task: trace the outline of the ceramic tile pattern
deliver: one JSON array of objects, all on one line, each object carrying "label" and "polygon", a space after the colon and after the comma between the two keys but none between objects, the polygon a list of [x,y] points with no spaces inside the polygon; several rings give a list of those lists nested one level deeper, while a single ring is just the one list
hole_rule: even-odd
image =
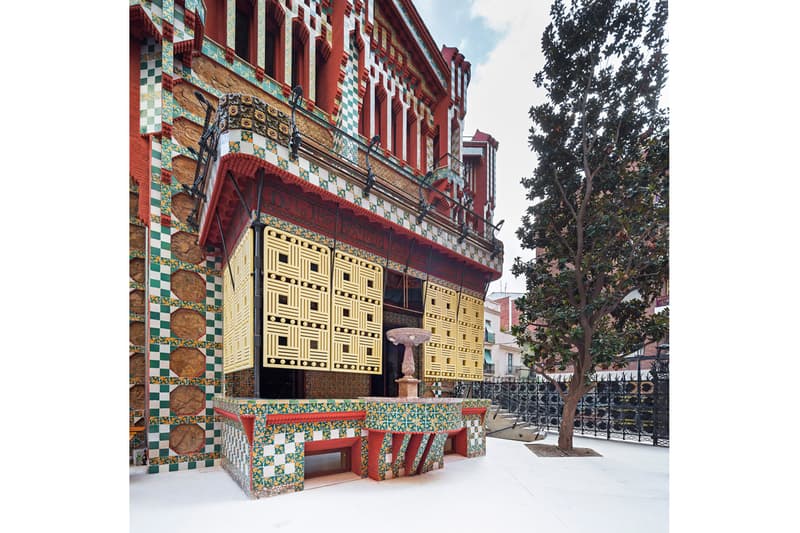
[{"label": "ceramic tile pattern", "polygon": [[[221,421],[213,412],[213,398],[222,392],[222,292],[221,260],[210,255],[196,264],[179,260],[172,252],[173,239],[178,232],[193,232],[172,214],[172,197],[183,189],[174,176],[167,180],[175,156],[194,158],[189,149],[172,136],[160,135],[181,116],[198,125],[203,119],[182,108],[162,82],[162,75],[184,80],[218,98],[222,94],[203,80],[192,68],[175,58],[173,44],[193,39],[194,29],[186,24],[189,11],[205,22],[205,8],[201,0],[186,0],[181,7],[170,0],[137,2],[160,33],[165,23],[174,25],[173,39],[148,39],[143,43],[140,66],[139,132],[150,137],[152,149],[151,155],[150,212],[146,251],[134,250],[129,255],[146,259],[146,282],[129,282],[129,290],[147,290],[145,315],[131,315],[132,321],[145,320],[145,346],[130,345],[130,351],[147,354],[146,409],[135,416],[147,418],[146,436],[150,473],[218,465],[222,447],[240,482],[249,475],[264,492],[302,489],[302,450],[304,442],[353,435],[362,439],[362,472],[367,473],[366,432],[361,421],[346,421],[266,427],[266,423],[256,424],[256,437],[262,444],[257,467],[249,471],[241,425]],[[502,259],[488,260],[488,252],[465,243],[457,246],[455,234],[427,222],[416,226],[415,215],[372,195],[365,199],[359,186],[305,159],[289,162],[286,145],[264,136],[242,134],[246,128],[228,131],[221,147],[226,152],[252,153],[306,180],[462,254],[499,269]],[[357,133],[358,79],[356,49],[351,45],[345,75],[338,85],[342,93],[341,110],[335,122],[350,134]],[[224,48],[205,39],[200,53],[281,101],[287,101],[279,84],[267,77],[257,81],[254,67],[237,58],[227,63]],[[172,292],[171,275],[180,269],[200,274],[206,282],[205,302],[184,302]],[[194,416],[176,416],[169,407],[170,394],[176,387],[190,385],[203,389],[206,407]],[[351,411],[365,408],[357,399],[344,401],[278,402],[271,405],[270,412],[316,412]],[[205,356],[205,371],[200,377],[179,377],[169,367],[171,352],[180,347],[198,348]],[[173,312],[188,308],[205,316],[206,332],[197,339],[179,338],[169,324]],[[197,452],[181,455],[170,448],[169,437],[176,424],[197,424],[205,438]],[[315,18],[312,40],[325,28],[328,41],[332,40],[329,6],[318,15],[313,7],[305,10],[305,21]],[[340,243],[339,250],[399,271],[403,266]],[[232,406],[233,411],[267,414],[264,405],[243,403]],[[455,414],[432,413],[427,419],[452,424]],[[399,454],[384,464],[391,477],[400,469]],[[294,227],[296,233],[323,243],[324,238]],[[301,4],[294,1],[287,17],[288,27]],[[291,32],[287,32],[286,61],[291,65]],[[229,10],[226,24],[233,27],[234,9]],[[234,31],[228,31],[228,45],[233,49]],[[409,274],[427,278],[423,273],[410,268]],[[349,15],[347,24],[353,29],[355,15]],[[339,144],[346,158],[354,153]],[[444,286],[454,287],[446,281],[430,278]],[[320,118],[328,118],[318,109],[312,112]],[[272,453],[264,453],[267,445],[276,447]]]},{"label": "ceramic tile pattern", "polygon": [[142,46],[142,50],[140,66],[140,133],[146,134],[160,131],[161,121],[161,98],[162,62],[161,46],[151,38]]},{"label": "ceramic tile pattern", "polygon": [[[371,192],[365,199],[363,189],[359,184],[350,182],[317,166],[318,174],[311,171],[312,165],[301,154],[298,161],[290,161],[288,147],[278,144],[274,152],[264,136],[254,134],[252,138],[244,135],[244,130],[231,129],[223,132],[219,140],[219,155],[220,159],[230,154],[240,153],[247,154],[262,154],[264,160],[312,183],[317,184],[322,188],[335,195],[349,200],[385,218],[438,244],[455,251],[480,263],[499,270],[502,265],[502,256],[490,259],[491,252],[466,240],[458,244],[458,234],[443,230],[435,226],[426,219],[417,225],[416,219],[417,215],[378,197]],[[300,172],[301,168],[308,168],[309,172]]]},{"label": "ceramic tile pattern", "polygon": [[[223,417],[223,465],[249,495],[259,497],[303,490],[305,444],[309,442],[348,438],[360,438],[360,457],[352,457],[353,461],[360,460],[362,477],[366,477],[368,470],[368,424],[359,419],[267,424],[267,416],[274,414],[342,413],[367,411],[367,420],[383,420],[388,405],[395,408],[405,404],[400,401],[382,402],[369,399],[339,400],[265,400],[245,399],[216,396],[213,401],[215,406],[237,416],[254,415],[254,435],[252,447],[245,441],[241,424]],[[384,431],[377,453],[379,479],[389,479],[414,472],[422,465],[422,472],[443,467],[443,452],[448,430],[463,428],[472,417],[480,423],[480,415],[462,415],[461,408],[464,403],[472,407],[490,405],[488,400],[457,401],[448,403],[437,403],[427,400],[417,405],[424,405],[431,413],[430,419],[449,421],[436,432],[429,432],[430,426],[413,426],[406,420],[393,418],[394,425],[383,424]],[[420,446],[410,465],[404,465],[404,458],[412,434],[422,432]],[[393,432],[403,434],[403,440],[396,454],[392,453]],[[253,464],[250,481],[244,478],[249,464]],[[431,445],[426,457],[427,444],[431,438]],[[483,433],[477,432],[478,438],[486,439]],[[382,414],[370,416],[372,410]],[[439,415],[432,411],[443,411]]]}]

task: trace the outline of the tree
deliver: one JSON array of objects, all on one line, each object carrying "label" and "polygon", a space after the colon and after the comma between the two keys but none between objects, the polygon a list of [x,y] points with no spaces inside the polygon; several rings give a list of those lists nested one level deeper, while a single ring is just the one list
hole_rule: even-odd
[{"label": "tree", "polygon": [[[529,348],[526,363],[556,386],[564,402],[558,445],[561,450],[572,450],[575,412],[580,398],[593,387],[592,376],[598,367],[620,367],[623,358],[649,340],[659,340],[667,333],[668,315],[647,315],[646,310],[668,279],[668,184],[669,128],[668,111],[658,104],[667,74],[664,28],[668,13],[666,1],[649,2],[620,0],[555,0],[551,10],[551,20],[542,37],[545,66],[534,77],[535,86],[546,89],[546,102],[531,108],[530,145],[539,157],[533,176],[521,179],[530,202],[517,233],[524,248],[536,250],[536,257],[529,261],[515,260],[513,275],[525,274],[527,293],[517,301],[521,323],[512,329],[521,346]],[[572,369],[572,377],[563,391],[548,372]]]}]

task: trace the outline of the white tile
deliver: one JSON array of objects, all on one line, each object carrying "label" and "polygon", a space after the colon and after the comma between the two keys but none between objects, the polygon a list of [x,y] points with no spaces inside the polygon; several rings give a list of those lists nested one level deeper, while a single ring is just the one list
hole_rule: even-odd
[{"label": "white tile", "polygon": [[312,440],[316,441],[318,440],[322,440],[323,438],[322,431],[318,430],[314,430],[316,431],[313,431],[313,435]]},{"label": "white tile", "polygon": [[283,454],[279,454],[274,456],[274,464],[277,465],[281,465],[285,464],[285,455]]},{"label": "white tile", "polygon": [[292,443],[287,443],[284,448],[286,454],[295,453],[296,449],[295,447],[295,443],[291,442]]},{"label": "white tile", "polygon": [[339,435],[339,430],[337,429],[332,429],[331,432],[331,439],[336,439],[340,438]]},{"label": "white tile", "polygon": [[264,467],[263,472],[264,477],[274,477],[274,466],[270,465]]},{"label": "white tile", "polygon": [[288,475],[294,473],[295,471],[295,464],[292,462],[288,462],[284,468],[284,473]]},{"label": "white tile", "polygon": [[297,443],[301,443],[305,441],[304,434],[304,432],[298,432],[294,434],[294,442]]},{"label": "white tile", "polygon": [[276,433],[274,437],[274,444],[276,445],[285,444],[286,440],[285,437],[286,437],[285,433]]}]

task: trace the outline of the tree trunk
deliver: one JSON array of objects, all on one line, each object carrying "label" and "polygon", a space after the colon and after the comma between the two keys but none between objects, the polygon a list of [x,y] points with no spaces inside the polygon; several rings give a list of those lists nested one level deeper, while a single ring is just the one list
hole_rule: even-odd
[{"label": "tree trunk", "polygon": [[564,404],[558,439],[558,449],[565,451],[573,451],[573,437],[575,413],[576,408],[584,392],[581,387],[573,387],[572,383],[567,393],[567,397]]}]

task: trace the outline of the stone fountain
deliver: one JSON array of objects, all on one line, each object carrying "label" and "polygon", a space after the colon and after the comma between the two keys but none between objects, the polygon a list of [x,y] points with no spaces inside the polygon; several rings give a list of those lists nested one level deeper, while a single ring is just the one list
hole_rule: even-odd
[{"label": "stone fountain", "polygon": [[418,398],[418,384],[421,380],[414,378],[415,368],[413,353],[413,347],[421,344],[429,340],[432,333],[424,329],[407,327],[393,329],[386,332],[387,339],[395,345],[401,344],[405,346],[404,356],[401,369],[404,375],[395,381],[399,386],[398,398]]}]

